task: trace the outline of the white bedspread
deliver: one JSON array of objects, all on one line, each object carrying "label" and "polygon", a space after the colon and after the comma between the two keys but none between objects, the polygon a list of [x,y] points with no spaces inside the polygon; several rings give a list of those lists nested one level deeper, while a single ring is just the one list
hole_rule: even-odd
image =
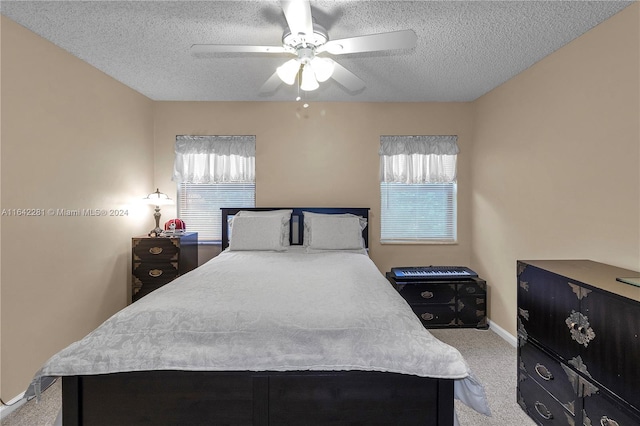
[{"label": "white bedspread", "polygon": [[[433,337],[422,325],[404,300],[383,277],[367,255],[339,252],[311,254],[293,250],[285,253],[265,252],[224,252],[204,265],[164,286],[117,313],[84,338],[51,357],[37,374],[27,394],[37,393],[37,382],[44,376],[86,375],[149,370],[263,371],[316,370],[357,370],[391,372],[438,378],[461,379],[476,392],[483,390],[470,376],[468,366],[457,350]],[[482,391],[483,406],[473,407],[482,412],[487,410]]]}]

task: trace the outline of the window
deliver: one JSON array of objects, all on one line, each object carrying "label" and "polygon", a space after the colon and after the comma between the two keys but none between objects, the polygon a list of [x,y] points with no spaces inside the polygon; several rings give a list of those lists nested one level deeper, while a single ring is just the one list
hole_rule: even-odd
[{"label": "window", "polygon": [[198,232],[198,241],[221,241],[221,207],[255,207],[255,183],[215,183],[211,184],[197,183],[180,183],[178,187],[178,201],[177,205],[178,215],[187,225],[187,230]]},{"label": "window", "polygon": [[413,184],[393,183],[381,182],[381,218],[381,236],[383,241],[409,242],[414,241],[433,241],[456,242],[456,183]]},{"label": "window", "polygon": [[381,136],[380,159],[381,225],[381,243],[451,243],[457,241],[457,197],[456,166],[458,149],[455,136]]},{"label": "window", "polygon": [[221,207],[255,207],[255,136],[177,136],[176,141],[174,171],[173,180],[178,184],[178,201],[177,206],[178,216],[186,223],[187,230],[198,232],[199,241],[221,241]]}]

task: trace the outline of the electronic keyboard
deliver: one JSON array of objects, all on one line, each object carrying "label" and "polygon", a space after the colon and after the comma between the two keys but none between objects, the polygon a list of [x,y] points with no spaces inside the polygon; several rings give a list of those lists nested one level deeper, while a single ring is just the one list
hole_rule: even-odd
[{"label": "electronic keyboard", "polygon": [[421,267],[399,267],[391,269],[391,277],[396,280],[405,281],[421,281],[438,280],[461,279],[468,279],[477,278],[478,274],[466,267],[458,266],[425,266]]}]

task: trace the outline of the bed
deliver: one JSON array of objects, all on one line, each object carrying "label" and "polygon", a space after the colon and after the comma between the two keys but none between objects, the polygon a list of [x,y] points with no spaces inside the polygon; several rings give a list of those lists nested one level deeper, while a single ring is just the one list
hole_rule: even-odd
[{"label": "bed", "polygon": [[43,377],[62,376],[63,392],[63,425],[167,424],[252,425],[454,425],[454,396],[488,416],[489,412],[483,388],[473,377],[458,351],[434,338],[419,322],[405,301],[389,285],[368,256],[368,208],[222,209],[223,253],[193,271],[160,288],[114,315],[90,334],[52,357],[37,373],[25,396],[37,395]]}]

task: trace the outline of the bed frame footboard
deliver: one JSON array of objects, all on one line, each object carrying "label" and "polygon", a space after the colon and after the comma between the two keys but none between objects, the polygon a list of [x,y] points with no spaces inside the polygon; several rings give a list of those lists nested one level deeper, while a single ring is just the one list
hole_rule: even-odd
[{"label": "bed frame footboard", "polygon": [[221,372],[151,371],[89,376],[75,376],[63,377],[63,422],[64,426],[87,425],[162,425],[166,424],[267,425],[391,425],[452,426],[454,413],[453,380],[426,378],[390,373],[346,371],[341,372]]}]

